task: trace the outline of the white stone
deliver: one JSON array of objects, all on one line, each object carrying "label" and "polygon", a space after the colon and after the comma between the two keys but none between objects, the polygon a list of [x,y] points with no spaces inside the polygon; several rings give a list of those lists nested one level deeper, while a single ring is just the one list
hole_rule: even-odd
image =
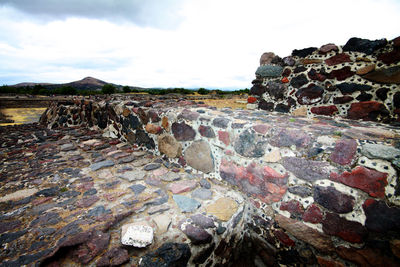
[{"label": "white stone", "polygon": [[134,170],[132,171],[126,171],[126,172],[119,175],[120,178],[127,180],[131,182],[131,181],[142,180],[146,175],[147,174],[146,171],[140,170]]},{"label": "white stone", "polygon": [[31,189],[26,189],[20,190],[4,196],[0,198],[0,202],[6,202],[12,200],[17,200],[31,196],[39,191],[38,190],[38,189],[33,188]]},{"label": "white stone", "polygon": [[168,231],[168,229],[171,223],[171,219],[170,216],[163,214],[156,216],[152,218],[153,222],[157,225],[157,232],[158,234],[162,234]]},{"label": "white stone", "polygon": [[123,245],[127,245],[137,247],[145,247],[149,245],[153,242],[153,228],[149,226],[143,225],[129,225],[126,230],[127,231],[121,231],[123,232],[121,236],[121,242]]}]

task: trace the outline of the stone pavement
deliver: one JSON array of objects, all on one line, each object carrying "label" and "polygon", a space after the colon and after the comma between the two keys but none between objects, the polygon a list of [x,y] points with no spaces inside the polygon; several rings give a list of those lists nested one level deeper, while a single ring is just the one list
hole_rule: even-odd
[{"label": "stone pavement", "polygon": [[389,125],[318,117],[312,119],[262,111],[217,109],[185,100],[120,101],[116,100],[102,103],[76,101],[68,105],[55,105],[41,118],[48,128],[37,124],[18,126],[0,127],[1,158],[0,220],[1,266],[41,265],[46,266],[265,266],[290,265],[355,266],[397,266],[400,258],[400,193],[398,179],[400,151],[399,129]]}]

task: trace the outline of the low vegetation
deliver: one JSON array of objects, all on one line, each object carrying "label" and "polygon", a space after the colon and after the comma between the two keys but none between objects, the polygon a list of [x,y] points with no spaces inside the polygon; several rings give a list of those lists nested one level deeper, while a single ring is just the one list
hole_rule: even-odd
[{"label": "low vegetation", "polygon": [[24,86],[21,87],[4,85],[0,87],[0,94],[17,94],[40,95],[87,95],[102,94],[125,93],[146,93],[152,95],[161,95],[174,94],[187,95],[197,93],[201,95],[218,95],[222,96],[227,95],[233,95],[248,94],[250,89],[245,89],[233,91],[211,90],[203,88],[197,89],[174,88],[160,89],[156,88],[146,89],[132,89],[128,86],[124,86],[119,88],[111,84],[106,84],[99,90],[78,90],[70,86],[64,86],[56,88],[48,87],[44,85]]}]

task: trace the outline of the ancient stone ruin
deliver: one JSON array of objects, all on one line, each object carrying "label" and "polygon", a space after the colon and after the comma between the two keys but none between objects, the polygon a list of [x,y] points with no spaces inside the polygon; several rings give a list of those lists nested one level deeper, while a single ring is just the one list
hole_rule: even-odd
[{"label": "ancient stone ruin", "polygon": [[380,121],[386,123],[400,122],[400,37],[390,41],[384,39],[372,41],[358,38],[352,38],[343,46],[328,44],[319,48],[313,47],[293,51],[292,55],[282,59],[272,53],[264,53],[260,60],[260,66],[257,70],[251,93],[254,97],[250,98],[249,102],[261,109],[265,110],[312,116],[318,115],[337,116],[350,119]]},{"label": "ancient stone ruin", "polygon": [[[261,69],[257,72],[260,76],[252,90],[261,109],[247,110],[217,109],[204,104],[183,99],[160,99],[142,96],[107,99],[85,99],[53,104],[43,115],[39,124],[24,126],[1,127],[0,231],[2,249],[0,253],[1,266],[39,265],[44,266],[285,266],[398,266],[400,262],[400,130],[393,125],[398,119],[396,109],[398,84],[383,85],[363,80],[382,70],[383,66],[374,57],[379,50],[381,55],[394,54],[396,41],[369,42],[364,50],[356,52],[332,45],[323,48],[296,51],[293,57],[281,60],[273,55],[264,55]],[[300,117],[291,114],[264,110],[273,102],[273,111],[283,106],[292,113],[304,107],[314,115],[316,110],[331,106],[339,110],[324,115],[341,115],[333,116]],[[345,120],[362,101],[356,97],[363,94],[372,94],[368,108],[361,108],[359,120]],[[351,61],[337,64],[322,72],[322,60],[335,57],[334,52]],[[358,83],[357,69],[375,63],[374,69]],[[336,83],[342,76],[330,73],[344,69],[352,75]],[[369,109],[373,102],[385,106],[386,112]],[[347,103],[335,103],[339,97],[354,98]],[[398,62],[385,64],[385,68],[397,68]],[[385,98],[377,91],[389,87]],[[313,68],[320,81],[309,77]],[[359,57],[364,57],[363,63],[352,62]],[[381,120],[392,124],[369,121],[364,119]],[[351,89],[339,89],[346,82]],[[323,98],[328,94],[332,94],[325,104]],[[361,91],[359,85],[372,87]],[[305,77],[303,83],[297,87],[296,83]],[[330,82],[332,90],[324,89]],[[300,60],[302,65],[293,65]]]}]

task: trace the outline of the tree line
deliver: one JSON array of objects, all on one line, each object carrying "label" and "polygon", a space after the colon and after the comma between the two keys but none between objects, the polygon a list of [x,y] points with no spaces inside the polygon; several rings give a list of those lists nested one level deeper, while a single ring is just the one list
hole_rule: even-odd
[{"label": "tree line", "polygon": [[100,91],[96,90],[78,90],[70,86],[64,86],[56,88],[47,88],[46,86],[38,84],[33,86],[24,86],[20,87],[10,86],[6,85],[0,86],[0,94],[17,94],[40,95],[86,95],[103,94],[126,93],[147,93],[151,95],[181,94],[182,95],[194,94],[196,92],[201,95],[207,95],[211,94],[222,95],[234,94],[236,95],[249,93],[249,89],[245,89],[233,91],[211,90],[203,88],[197,89],[174,88],[160,89],[132,89],[128,86],[122,87],[122,90],[111,84],[105,84]]}]

